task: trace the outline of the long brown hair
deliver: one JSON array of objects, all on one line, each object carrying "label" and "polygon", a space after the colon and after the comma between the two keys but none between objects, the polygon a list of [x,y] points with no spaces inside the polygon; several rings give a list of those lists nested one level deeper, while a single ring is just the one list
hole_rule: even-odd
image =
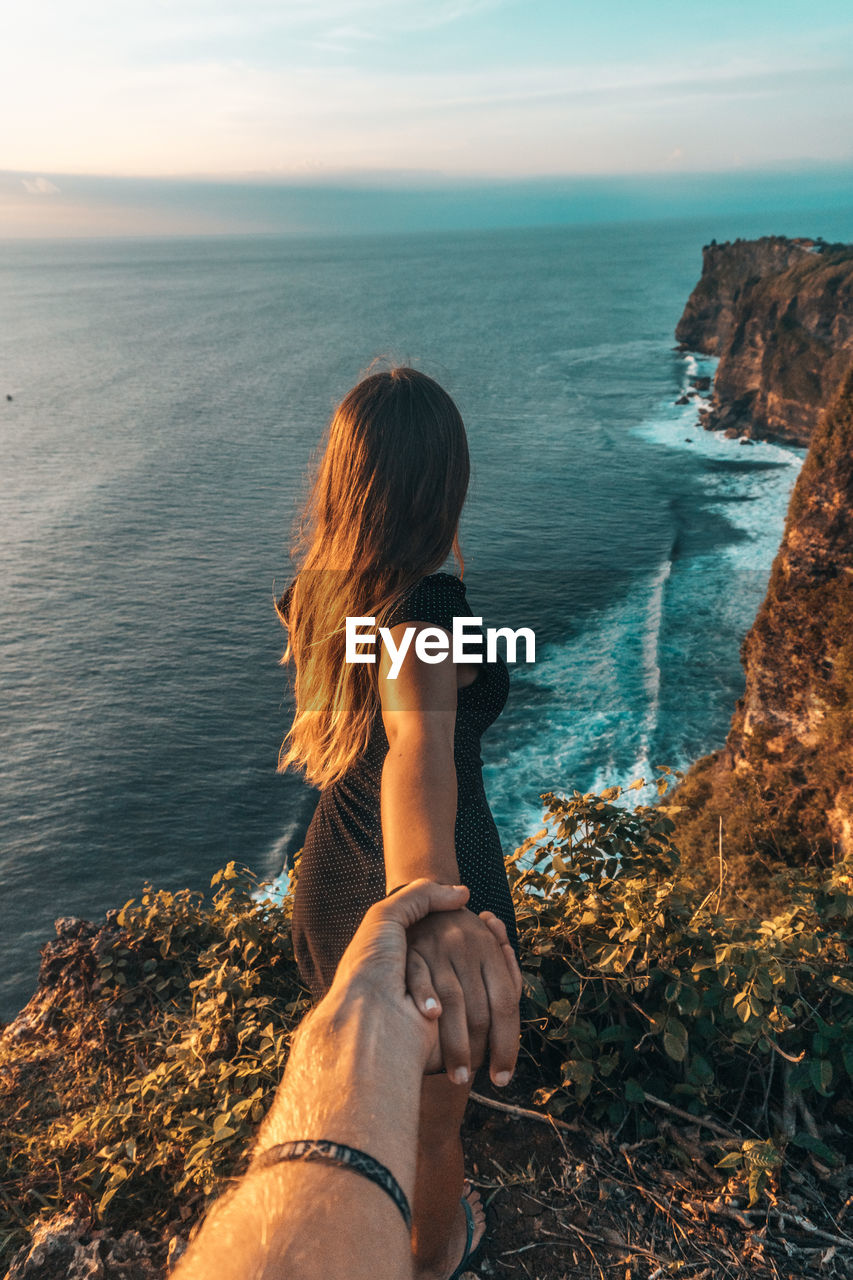
[{"label": "long brown hair", "polygon": [[469,457],[464,425],[452,398],[431,378],[412,368],[397,367],[368,375],[345,396],[332,417],[325,447],[300,524],[294,554],[300,571],[276,607],[289,635],[282,663],[295,663],[295,719],[280,751],[278,770],[300,765],[309,781],[323,789],[341,777],[365,751],[379,702],[376,665],[345,662],[345,618],[374,615],[381,627],[394,606],[421,577],[439,569],[452,550],[464,568],[456,532],[469,481]]}]

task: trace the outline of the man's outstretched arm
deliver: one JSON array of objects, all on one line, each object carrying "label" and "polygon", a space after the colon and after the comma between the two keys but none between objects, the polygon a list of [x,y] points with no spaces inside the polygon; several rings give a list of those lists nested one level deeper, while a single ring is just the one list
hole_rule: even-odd
[{"label": "man's outstretched arm", "polygon": [[[260,1132],[252,1165],[238,1187],[215,1205],[177,1271],[176,1280],[406,1280],[412,1276],[410,1235],[400,1210],[385,1190],[349,1168],[301,1161],[257,1167],[261,1155],[276,1145],[302,1139],[326,1139],[363,1151],[387,1168],[411,1203],[414,1187],[420,1088],[424,1070],[440,1065],[436,1020],[442,1012],[434,992],[419,989],[417,1006],[405,988],[406,929],[431,912],[462,909],[468,896],[466,888],[416,881],[370,909],[341,961],[330,992],[296,1032],[283,1082]],[[510,947],[504,947],[507,965],[517,969]]]}]

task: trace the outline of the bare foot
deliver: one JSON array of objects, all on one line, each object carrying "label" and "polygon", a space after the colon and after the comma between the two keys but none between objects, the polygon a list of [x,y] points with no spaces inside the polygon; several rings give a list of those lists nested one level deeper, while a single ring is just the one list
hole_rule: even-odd
[{"label": "bare foot", "polygon": [[[474,1231],[471,1246],[472,1253],[477,1247],[485,1234],[485,1213],[479,1193],[466,1178],[463,1187],[463,1196],[472,1211],[474,1220]],[[448,1278],[461,1262],[467,1239],[467,1217],[460,1201],[458,1214],[454,1226],[449,1247],[450,1257],[456,1259],[447,1274]]]}]

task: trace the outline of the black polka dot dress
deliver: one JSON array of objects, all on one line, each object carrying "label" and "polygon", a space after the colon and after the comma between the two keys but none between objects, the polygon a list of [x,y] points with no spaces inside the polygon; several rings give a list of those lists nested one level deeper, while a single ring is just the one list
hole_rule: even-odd
[{"label": "black polka dot dress", "polygon": [[[293,940],[301,976],[318,1000],[330,985],[341,956],[369,906],[386,895],[380,808],[381,772],[388,745],[381,714],[377,713],[365,755],[342,777],[323,791],[305,838],[294,901]],[[513,945],[517,947],[517,933],[500,838],[484,792],[480,751],[480,737],[502,711],[509,692],[509,672],[500,656],[494,663],[483,662],[473,683],[458,689],[454,750],[458,787],[455,845],[461,880],[470,889],[469,909],[475,912],[490,910],[503,920]],[[422,579],[396,608],[387,625],[410,622],[432,623],[452,631],[453,616],[472,617],[463,582],[452,575],[438,572]]]}]

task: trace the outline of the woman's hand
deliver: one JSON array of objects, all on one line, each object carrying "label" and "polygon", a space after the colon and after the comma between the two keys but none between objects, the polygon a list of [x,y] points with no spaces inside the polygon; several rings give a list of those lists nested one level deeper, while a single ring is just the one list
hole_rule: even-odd
[{"label": "woman's hand", "polygon": [[[429,916],[408,929],[407,987],[418,1008],[424,1009],[431,998],[437,1001],[441,1011],[438,1024],[440,1059],[450,1079],[459,1084],[468,1083],[474,1070],[483,1060],[488,1046],[491,1080],[500,1088],[508,1083],[516,1064],[520,1031],[519,1004],[522,986],[521,974],[502,921],[487,911],[478,916],[464,909]],[[428,1070],[436,1066],[431,1060]]]},{"label": "woman's hand", "polygon": [[437,1023],[443,1010],[434,987],[421,984],[417,994],[407,986],[408,931],[430,913],[460,915],[470,893],[465,886],[440,884],[419,878],[370,907],[341,958],[331,987],[317,1008],[306,1018],[304,1026],[311,1029],[315,1043],[320,1043],[323,1028],[335,1059],[341,1056],[340,1040],[342,1028],[354,1023],[381,1027],[381,1041],[399,1044],[394,1056],[417,1054],[420,1070],[430,1072],[440,1071],[442,1061]]}]

